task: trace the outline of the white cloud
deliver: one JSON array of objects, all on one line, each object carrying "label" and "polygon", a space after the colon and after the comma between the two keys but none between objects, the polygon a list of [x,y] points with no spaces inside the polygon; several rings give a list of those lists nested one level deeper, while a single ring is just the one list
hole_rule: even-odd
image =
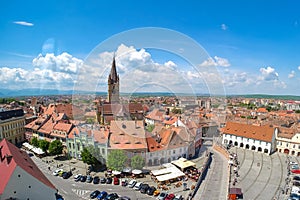
[{"label": "white cloud", "polygon": [[227,30],[228,28],[229,27],[225,24],[221,24],[221,29],[223,30]]},{"label": "white cloud", "polygon": [[300,71],[300,66],[298,66],[298,70]]},{"label": "white cloud", "polygon": [[288,78],[294,78],[295,74],[295,71],[292,70],[288,76]]},{"label": "white cloud", "polygon": [[230,65],[229,61],[225,58],[217,57],[219,56],[214,56],[214,58],[210,57],[199,65],[202,67],[212,67],[210,66],[218,67],[216,66],[223,67],[229,67]]},{"label": "white cloud", "polygon": [[32,63],[34,67],[35,67],[43,69],[49,69],[53,71],[60,72],[66,72],[76,74],[79,68],[83,67],[83,61],[65,52],[61,54],[56,56],[52,53],[48,53],[44,56],[41,54],[37,57],[33,59]]},{"label": "white cloud", "polygon": [[260,80],[268,81],[272,81],[277,80],[279,79],[279,75],[278,74],[275,70],[275,69],[269,66],[266,68],[260,68],[261,75],[259,77]]},{"label": "white cloud", "polygon": [[14,21],[13,23],[24,26],[34,26],[34,24],[29,22],[23,21]]}]

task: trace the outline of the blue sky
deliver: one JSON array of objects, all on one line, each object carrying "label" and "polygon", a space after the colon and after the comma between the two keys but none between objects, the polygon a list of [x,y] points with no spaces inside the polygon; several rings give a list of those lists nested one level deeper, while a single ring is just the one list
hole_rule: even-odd
[{"label": "blue sky", "polygon": [[[296,1],[182,1],[168,1],[7,1],[1,4],[0,33],[0,87],[14,89],[28,87],[35,87],[67,89],[72,88],[77,76],[76,74],[83,65],[84,61],[99,44],[114,35],[134,28],[151,27],[159,27],[174,30],[184,34],[193,39],[203,47],[212,58],[208,65],[217,69],[226,93],[231,94],[261,93],[268,94],[288,94],[299,95],[300,65],[300,14],[299,10],[300,2]],[[140,52],[139,62],[147,56],[147,63],[163,66],[169,61],[173,62],[178,69],[191,84],[195,91],[207,93],[207,89],[200,90],[201,84],[193,84],[206,74],[197,75],[195,71],[188,69],[187,63],[176,56],[146,48],[144,53]],[[123,65],[122,61],[130,65],[129,60],[124,58],[119,61],[119,66]],[[132,50],[129,46],[135,47],[135,44],[127,44],[121,41],[119,42]],[[119,47],[116,46],[106,50],[110,52]],[[148,87],[148,90],[160,90]],[[99,89],[106,90],[105,85]],[[142,49],[134,49],[137,53]],[[223,58],[226,62],[220,63]],[[135,84],[142,83],[137,80]],[[183,85],[188,83],[182,81]]]}]

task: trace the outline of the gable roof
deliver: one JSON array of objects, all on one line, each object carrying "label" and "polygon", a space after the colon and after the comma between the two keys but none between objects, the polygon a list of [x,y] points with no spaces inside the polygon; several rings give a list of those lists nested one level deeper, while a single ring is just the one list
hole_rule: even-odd
[{"label": "gable roof", "polygon": [[46,177],[35,164],[27,154],[26,152],[19,149],[11,143],[9,142],[5,139],[3,139],[0,143],[0,149],[1,147],[0,154],[0,175],[1,179],[0,184],[0,194],[4,193],[5,188],[9,181],[14,171],[17,166],[19,167],[36,179],[47,186],[51,188],[56,189],[55,187]]},{"label": "gable roof", "polygon": [[227,122],[225,127],[222,130],[223,134],[229,134],[247,138],[263,141],[270,142],[272,142],[272,140],[274,133],[275,128],[268,125],[259,126],[246,124],[231,122]]},{"label": "gable roof", "polygon": [[135,121],[111,121],[109,143],[111,148],[126,149],[146,149],[147,147],[146,138],[143,121],[136,121],[136,125],[135,126]]},{"label": "gable roof", "polygon": [[146,118],[158,121],[163,121],[163,115],[164,113],[160,111],[158,110],[160,109],[155,109],[149,113],[146,117]]}]

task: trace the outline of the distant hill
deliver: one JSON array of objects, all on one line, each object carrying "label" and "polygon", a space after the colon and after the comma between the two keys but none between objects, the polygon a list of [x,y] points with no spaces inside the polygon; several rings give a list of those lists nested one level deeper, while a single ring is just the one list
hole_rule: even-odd
[{"label": "distant hill", "polygon": [[[70,90],[45,89],[35,88],[18,90],[14,90],[2,88],[1,90],[0,88],[0,98],[7,97],[31,96],[38,96],[59,95],[71,95],[76,93],[77,94],[86,94],[107,95],[107,92],[76,91]],[[195,94],[180,93],[162,92],[135,92],[133,93],[122,93],[119,95],[123,96],[144,97],[148,97],[153,96],[151,97],[164,96],[192,96],[205,97],[209,97],[212,95],[208,94],[199,94],[201,93]],[[276,95],[254,94],[244,94],[242,95],[229,95],[225,96],[226,99],[226,97],[231,98],[241,97],[244,98],[261,98],[272,99],[293,100],[299,100],[300,102],[300,96],[292,95]],[[225,97],[220,95],[222,96],[217,96],[220,97]]]},{"label": "distant hill", "polygon": [[228,95],[228,97],[235,97],[250,98],[267,99],[272,99],[289,100],[295,100],[300,101],[300,96],[292,95],[274,95],[258,94],[247,94],[243,95]]}]

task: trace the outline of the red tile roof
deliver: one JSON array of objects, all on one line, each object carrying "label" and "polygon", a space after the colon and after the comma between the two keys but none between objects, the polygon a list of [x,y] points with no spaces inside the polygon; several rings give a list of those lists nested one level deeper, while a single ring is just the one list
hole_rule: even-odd
[{"label": "red tile roof", "polygon": [[[27,153],[19,149],[5,139],[3,139],[0,143],[1,152],[0,157],[1,155],[0,170],[0,175],[1,179],[0,184],[0,193],[1,195],[4,191],[6,186],[11,178],[13,178],[12,175],[17,166],[19,167],[38,180],[43,184],[44,184],[51,188],[56,189],[55,187],[46,177],[35,164],[27,154]],[[5,156],[7,155],[12,156],[10,162]]]},{"label": "red tile roof", "polygon": [[270,126],[270,125],[257,126],[255,125],[244,124],[232,122],[227,122],[225,127],[222,130],[223,134],[229,134],[252,139],[269,142],[272,142],[272,139],[274,134],[274,130],[275,128]]},{"label": "red tile roof", "polygon": [[143,121],[137,121],[137,125],[135,127],[135,121],[111,121],[110,132],[111,132],[110,137],[109,143],[111,147],[111,148],[122,149],[147,149],[146,137],[144,127]]},{"label": "red tile roof", "polygon": [[146,118],[151,119],[157,121],[163,121],[164,119],[163,120],[163,115],[164,113],[160,111],[158,110],[160,109],[155,109],[147,115]]}]

